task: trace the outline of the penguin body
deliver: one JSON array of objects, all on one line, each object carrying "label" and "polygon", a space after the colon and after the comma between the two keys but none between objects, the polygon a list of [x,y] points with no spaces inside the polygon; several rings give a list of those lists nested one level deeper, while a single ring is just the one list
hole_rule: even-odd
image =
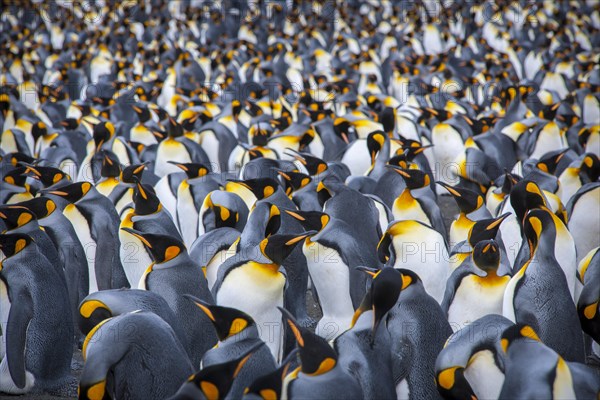
[{"label": "penguin body", "polygon": [[[0,264],[0,297],[2,313],[7,317],[2,323],[4,357],[0,365],[0,391],[15,394],[26,393],[33,389],[55,389],[66,382],[69,374],[73,347],[73,324],[68,295],[64,289],[64,282],[37,245],[29,236],[19,233],[8,235],[0,235],[0,247],[5,257]],[[56,324],[60,324],[61,329],[51,329]]]},{"label": "penguin body", "polygon": [[99,194],[89,182],[80,182],[49,191],[45,194],[56,196],[68,200],[69,204],[63,209],[63,213],[72,224],[77,236],[87,255],[89,286],[89,293],[104,289],[127,287],[128,284],[119,255],[119,243],[118,234],[119,218],[114,207],[109,199]]},{"label": "penguin body", "polygon": [[[119,315],[101,322],[88,333],[84,342],[82,351],[84,366],[79,384],[79,398],[94,399],[109,396],[116,398],[129,397],[139,399],[163,399],[175,394],[182,382],[188,378],[193,370],[185,349],[167,322],[151,311],[136,311]],[[134,373],[143,365],[146,369],[151,369],[152,373]],[[115,341],[112,332],[119,332],[123,339]],[[151,379],[154,376],[161,376],[160,380]]]},{"label": "penguin body", "polygon": [[63,273],[65,278],[74,318],[77,316],[77,308],[89,291],[88,264],[85,252],[71,223],[63,214],[54,201],[47,197],[41,196],[20,204],[38,216],[38,224],[43,228],[56,247],[61,263],[64,267]]},{"label": "penguin body", "polygon": [[210,326],[206,316],[196,312],[194,305],[183,296],[189,294],[212,304],[213,298],[207,286],[206,280],[200,266],[191,259],[184,245],[178,238],[161,234],[145,233],[128,228],[122,229],[140,239],[153,261],[147,268],[140,281],[140,289],[150,290],[162,296],[173,311],[180,322],[187,338],[188,352],[193,365],[198,365],[203,354],[215,344],[216,338]]},{"label": "penguin body", "polygon": [[291,252],[296,244],[306,237],[306,235],[297,237],[290,235],[274,235],[262,240],[258,246],[249,247],[229,258],[219,268],[218,275],[212,290],[217,305],[238,309],[250,315],[259,328],[260,337],[268,346],[276,361],[281,359],[283,332],[277,307],[283,307],[286,278],[279,270],[280,265]]},{"label": "penguin body", "polygon": [[193,260],[205,268],[208,287],[211,291],[216,280],[220,266],[224,261],[235,253],[229,249],[240,237],[240,232],[234,228],[226,227],[221,227],[210,231],[200,236],[196,239],[191,247],[190,256]]},{"label": "penguin body", "polygon": [[284,385],[284,392],[288,398],[329,398],[337,396],[341,396],[346,399],[362,399],[362,391],[357,381],[345,371],[338,361],[338,355],[334,349],[330,347],[326,340],[304,328],[300,327],[290,314],[282,309],[285,320],[292,331],[297,342],[301,366],[289,374]]},{"label": "penguin body", "polygon": [[476,320],[489,314],[501,314],[504,293],[506,286],[510,280],[510,276],[498,276],[498,269],[500,262],[500,248],[495,240],[485,240],[478,242],[472,253],[470,263],[466,262],[453,271],[447,282],[442,308],[447,314],[448,320],[454,331],[461,329]]},{"label": "penguin body", "polygon": [[597,181],[593,183],[589,183],[581,187],[571,198],[569,202],[566,206],[567,215],[569,216],[568,225],[569,230],[573,238],[577,252],[577,262],[580,262],[583,257],[592,249],[598,245],[596,238],[600,235],[598,223],[600,223],[599,218],[596,212],[600,203],[600,185]]},{"label": "penguin body", "polygon": [[[396,304],[392,307],[388,313],[386,325],[391,337],[391,351],[393,363],[393,374],[396,387],[396,393],[399,398],[419,399],[424,398],[440,398],[435,385],[434,368],[437,356],[442,349],[447,338],[451,335],[452,331],[438,303],[426,292],[418,275],[411,271],[400,269],[403,281],[402,290]],[[423,331],[432,332],[429,336],[414,333]]]},{"label": "penguin body", "polygon": [[583,286],[578,297],[577,308],[582,327],[585,333],[589,335],[595,343],[600,343],[600,314],[598,308],[600,298],[600,294],[598,288],[598,284],[600,281],[600,254],[599,247],[590,251],[582,260],[579,265],[578,274],[580,281]]},{"label": "penguin body", "polygon": [[185,347],[187,346],[187,339],[179,321],[162,296],[150,291],[135,289],[113,289],[99,291],[88,295],[81,303],[78,308],[78,315],[77,320],[80,331],[85,336],[99,324],[108,319],[136,311],[142,311],[154,313],[166,322],[172,329],[181,344]]},{"label": "penguin body", "polygon": [[444,238],[438,231],[418,221],[410,220],[391,222],[379,243],[378,250],[380,261],[385,262],[390,256],[390,249],[394,254],[395,260],[393,265],[397,268],[406,267],[419,275],[427,292],[441,304],[444,294],[447,279],[450,273],[449,263],[450,259]]},{"label": "penguin body", "polygon": [[513,324],[508,319],[496,314],[489,314],[477,320],[472,324],[457,331],[451,336],[437,358],[435,368],[436,381],[441,394],[447,398],[466,398],[473,396],[480,398],[497,398],[501,391],[504,380],[506,357],[500,343],[501,333]]},{"label": "penguin body", "polygon": [[[505,399],[531,397],[556,398],[590,398],[599,394],[600,388],[596,372],[583,364],[567,361],[540,340],[534,329],[530,325],[518,324],[507,328],[502,335],[501,343],[506,353],[506,361],[505,379],[498,399]],[[535,368],[524,368],[525,364],[533,362],[535,363]]]},{"label": "penguin body", "polygon": [[252,353],[235,378],[228,394],[228,398],[241,398],[245,390],[259,377],[276,370],[276,363],[268,347],[260,340],[257,328],[250,316],[238,310],[203,303],[197,299],[189,298],[209,317],[215,328],[219,341],[216,347],[207,351],[202,359],[202,368],[207,368],[213,365],[223,364],[235,360],[252,349]]},{"label": "penguin body", "polygon": [[547,248],[553,244],[554,236],[558,234],[554,228],[551,212],[547,210],[535,209],[527,215],[525,223],[525,235],[531,243],[531,258],[511,279],[506,288],[503,303],[503,315],[513,321],[530,325],[540,336],[548,346],[555,350],[565,359],[578,361],[583,360],[583,339],[579,319],[575,318],[576,314],[569,311],[574,309],[575,305],[569,291],[565,276],[554,256],[553,250]]}]

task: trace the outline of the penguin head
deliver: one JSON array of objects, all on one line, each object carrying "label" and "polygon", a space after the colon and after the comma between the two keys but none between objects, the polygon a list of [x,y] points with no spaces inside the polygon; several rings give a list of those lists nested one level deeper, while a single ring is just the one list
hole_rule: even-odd
[{"label": "penguin head", "polygon": [[479,241],[490,240],[495,239],[497,235],[499,228],[501,224],[511,213],[506,213],[496,218],[484,219],[477,221],[471,228],[468,234],[468,241],[473,249]]},{"label": "penguin head", "polygon": [[385,132],[381,131],[375,131],[370,133],[367,137],[367,147],[369,154],[371,158],[371,164],[374,163],[378,153],[381,151],[384,145],[387,138]]},{"label": "penguin head", "polygon": [[102,146],[113,138],[115,134],[115,128],[111,121],[103,121],[93,126],[93,138],[95,146],[97,152]]},{"label": "penguin head", "polygon": [[163,208],[158,197],[156,196],[154,188],[150,185],[140,183],[138,180],[134,190],[133,199],[135,210],[136,215],[149,215],[158,212]]},{"label": "penguin head", "polygon": [[24,188],[29,188],[29,186],[26,182],[29,174],[26,174],[26,167],[18,167],[6,172],[2,178],[3,181],[11,185]]},{"label": "penguin head", "polygon": [[121,173],[121,168],[119,160],[117,156],[111,151],[103,151],[102,167],[101,168],[100,175],[103,177],[119,177]]},{"label": "penguin head", "polygon": [[524,179],[514,185],[513,189],[510,194],[510,201],[519,222],[522,222],[528,210],[545,206],[547,206],[546,198],[538,184],[530,180]]},{"label": "penguin head", "polygon": [[544,207],[545,208],[534,209],[528,212],[523,222],[523,233],[529,245],[530,252],[530,256],[533,256],[533,253],[538,246],[543,232],[548,232],[552,231],[555,236],[556,232],[554,223],[554,219],[551,211]]},{"label": "penguin head", "polygon": [[120,228],[123,230],[131,234],[140,240],[148,250],[155,263],[160,264],[170,261],[182,254],[186,254],[187,251],[185,245],[178,239],[171,236],[159,234],[145,233],[129,228]]},{"label": "penguin head", "polygon": [[4,223],[8,231],[16,229],[21,227],[37,219],[33,213],[27,208],[23,206],[19,205],[5,205],[0,207],[0,218]]},{"label": "penguin head", "polygon": [[405,182],[408,189],[410,190],[422,188],[430,185],[431,181],[429,175],[422,171],[417,169],[407,169],[403,168],[393,165],[388,164],[388,168],[390,168],[400,175],[401,175]]},{"label": "penguin head", "polygon": [[5,119],[10,109],[10,98],[8,94],[4,93],[3,93],[1,94],[0,95],[0,111]]},{"label": "penguin head", "polygon": [[[151,114],[149,108],[142,104],[137,104],[132,106],[133,109],[137,115],[139,120],[139,122],[143,124],[151,119]],[[143,92],[143,88],[139,88],[137,89],[142,89]]]},{"label": "penguin head", "polygon": [[346,144],[350,144],[352,142],[357,139],[357,134],[355,129],[349,121],[343,117],[339,117],[334,120],[334,131],[338,137],[342,139]]},{"label": "penguin head", "polygon": [[[201,215],[205,226],[207,225],[206,220],[210,215],[208,209],[212,214],[211,218],[214,218],[214,228],[227,227],[235,227],[240,218],[240,213],[236,210],[229,207],[219,200],[225,200],[223,196],[233,196],[240,197],[233,193],[219,191],[215,191],[208,194],[205,198],[202,208],[208,210]],[[215,202],[215,197],[219,198]],[[279,215],[278,210],[275,213]]]},{"label": "penguin head", "polygon": [[551,152],[546,155],[537,161],[536,167],[542,171],[549,174],[554,174],[558,165],[558,164],[568,150],[568,149],[559,151]]},{"label": "penguin head", "polygon": [[466,188],[458,187],[453,187],[443,182],[439,181],[437,183],[445,188],[453,197],[460,211],[465,214],[468,214],[480,208],[485,203],[483,196],[472,190]]},{"label": "penguin head", "polygon": [[312,376],[320,376],[332,370],[337,364],[338,355],[334,349],[330,346],[326,340],[305,328],[299,325],[291,313],[283,308],[278,307],[282,314],[284,319],[294,336],[298,347],[301,364],[301,371],[305,374]]},{"label": "penguin head", "polygon": [[472,388],[464,375],[465,368],[457,366],[454,366],[449,368],[444,369],[438,373],[435,379],[440,394],[445,398],[452,398],[478,400]]},{"label": "penguin head", "polygon": [[185,172],[188,179],[192,179],[202,177],[206,175],[210,172],[210,168],[200,163],[179,163],[172,161],[167,161],[170,163],[178,167]]},{"label": "penguin head", "polygon": [[240,333],[249,327],[255,324],[254,320],[247,314],[237,309],[210,304],[193,296],[186,294],[183,295],[194,303],[209,318],[213,325],[217,334],[219,341],[223,341],[230,337]]},{"label": "penguin head", "polygon": [[422,153],[428,148],[432,147],[432,145],[427,145],[423,146],[419,141],[408,139],[402,139],[402,148],[406,157],[408,161],[412,161],[417,155]]},{"label": "penguin head", "polygon": [[57,208],[55,202],[49,198],[41,196],[42,197],[36,197],[25,202],[19,204],[25,207],[35,215],[37,219],[41,219],[46,217],[52,214]]},{"label": "penguin head", "polygon": [[175,138],[180,137],[184,135],[184,131],[183,126],[176,121],[173,117],[169,116],[167,120],[167,132],[170,137]]},{"label": "penguin head", "polygon": [[31,133],[35,142],[40,137],[48,134],[48,130],[46,124],[40,121],[38,122],[33,124],[31,128]]},{"label": "penguin head", "polygon": [[373,310],[372,341],[374,341],[377,329],[381,321],[385,315],[396,303],[404,284],[401,272],[391,267],[385,267],[380,270],[376,270],[363,267],[357,267],[361,270],[372,276],[372,282],[368,292],[365,295],[360,305],[353,315],[352,324],[353,327],[361,314],[368,310]]},{"label": "penguin head", "polygon": [[134,164],[124,167],[121,172],[120,177],[120,181],[126,183],[130,184],[134,184],[138,181],[142,180],[143,173],[146,167],[147,162],[140,164]]},{"label": "penguin head", "polygon": [[264,345],[261,341],[257,343],[232,360],[219,364],[214,364],[202,369],[198,372],[190,376],[187,383],[183,385],[177,394],[185,398],[199,398],[195,390],[190,390],[185,386],[192,385],[199,390],[206,399],[218,399],[225,398],[227,394],[230,390],[234,380],[239,374],[245,364],[252,355],[260,347]]},{"label": "penguin head", "polygon": [[312,178],[308,175],[297,171],[286,171],[278,170],[277,172],[282,179],[284,184],[286,195],[290,196],[294,192],[301,189],[307,185],[312,182]]},{"label": "penguin head", "polygon": [[586,153],[583,158],[580,167],[580,174],[585,182],[596,182],[600,176],[600,159],[596,154],[592,153]]},{"label": "penguin head", "polygon": [[[28,235],[20,233],[15,233],[13,234],[0,234],[0,249],[6,258],[15,256],[33,242],[33,239]],[[2,269],[2,262],[0,262],[0,272]]]},{"label": "penguin head", "polygon": [[239,184],[245,187],[253,193],[256,198],[260,200],[268,198],[274,194],[277,190],[280,184],[275,180],[271,178],[254,178],[241,181],[238,181]]},{"label": "penguin head", "polygon": [[63,198],[71,203],[74,203],[82,199],[92,189],[93,185],[88,182],[76,182],[61,187],[55,190],[44,191],[45,194],[49,194],[58,196]]},{"label": "penguin head", "polygon": [[524,324],[515,324],[508,328],[502,333],[500,343],[502,348],[505,353],[508,353],[510,347],[514,342],[523,340],[524,341],[528,341],[541,342],[540,338],[532,327],[528,325]]},{"label": "penguin head", "polygon": [[283,382],[288,373],[291,364],[293,360],[297,355],[298,350],[294,348],[288,355],[279,368],[265,375],[259,377],[248,387],[244,391],[244,395],[254,395],[259,398],[266,399],[280,399],[281,397],[283,386]]},{"label": "penguin head", "polygon": [[42,185],[46,188],[50,187],[59,183],[67,182],[71,182],[71,177],[60,169],[52,167],[32,165],[26,163],[23,174],[36,180],[42,183]]},{"label": "penguin head", "polygon": [[270,260],[277,265],[281,265],[284,261],[294,249],[302,240],[315,233],[314,230],[310,232],[307,232],[301,235],[295,235],[279,234],[273,235],[262,240],[259,244],[259,248],[263,256]]},{"label": "penguin head", "polygon": [[295,160],[302,164],[307,171],[309,175],[313,176],[318,175],[324,172],[328,169],[327,163],[323,160],[308,153],[294,152],[293,156]]},{"label": "penguin head", "polygon": [[498,243],[492,239],[490,240],[484,240],[477,243],[474,247],[472,255],[473,261],[478,268],[488,273],[497,271],[500,261],[500,252]]},{"label": "penguin head", "polygon": [[330,220],[329,215],[325,213],[317,211],[284,210],[287,214],[298,220],[305,230],[309,231],[313,231],[320,232],[327,225]]}]

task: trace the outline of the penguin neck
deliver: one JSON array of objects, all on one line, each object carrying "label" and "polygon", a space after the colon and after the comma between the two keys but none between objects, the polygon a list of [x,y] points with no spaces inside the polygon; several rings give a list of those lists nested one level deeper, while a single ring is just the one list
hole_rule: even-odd
[{"label": "penguin neck", "polygon": [[552,260],[556,262],[554,246],[555,242],[554,238],[550,237],[547,232],[543,232],[540,236],[536,245],[532,251],[530,248],[531,256],[529,260],[531,263],[535,260]]}]

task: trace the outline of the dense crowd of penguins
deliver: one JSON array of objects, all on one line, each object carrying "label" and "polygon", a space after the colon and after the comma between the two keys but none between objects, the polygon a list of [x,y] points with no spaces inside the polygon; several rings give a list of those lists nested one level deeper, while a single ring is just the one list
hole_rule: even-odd
[{"label": "dense crowd of penguins", "polygon": [[[80,399],[285,399],[435,399],[600,398],[600,180],[600,7],[597,1],[496,2],[292,1],[138,1],[117,4],[99,2],[3,2],[0,23],[0,189],[0,335],[0,393],[55,393],[70,379],[73,351],[81,347],[84,364],[77,391]],[[452,196],[460,210],[449,228],[445,226],[439,196]],[[306,310],[313,300],[320,307],[319,318]]]}]

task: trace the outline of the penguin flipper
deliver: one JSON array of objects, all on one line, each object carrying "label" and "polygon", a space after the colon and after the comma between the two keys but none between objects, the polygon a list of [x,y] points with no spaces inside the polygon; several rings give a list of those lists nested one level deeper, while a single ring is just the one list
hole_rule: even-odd
[{"label": "penguin flipper", "polygon": [[25,357],[26,334],[28,326],[33,317],[33,301],[31,297],[28,293],[19,293],[18,300],[18,304],[15,302],[9,314],[6,332],[6,356],[9,361],[9,371],[12,379],[19,389],[25,388],[26,382]]}]

